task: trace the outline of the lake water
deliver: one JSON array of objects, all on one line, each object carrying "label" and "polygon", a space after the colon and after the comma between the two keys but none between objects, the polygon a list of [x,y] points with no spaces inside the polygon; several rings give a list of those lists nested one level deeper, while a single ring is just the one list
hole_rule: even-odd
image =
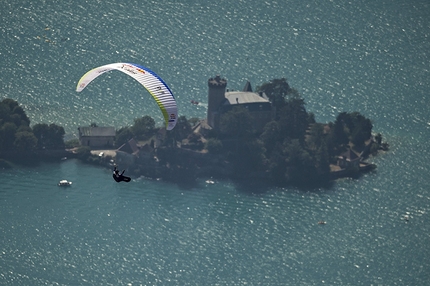
[{"label": "lake water", "polygon": [[[207,102],[207,79],[217,74],[227,78],[229,89],[242,89],[248,79],[254,87],[275,78],[286,77],[291,86],[298,90],[319,122],[332,122],[340,111],[358,111],[372,120],[375,132],[381,132],[390,145],[390,151],[371,160],[378,165],[377,170],[356,180],[338,180],[331,188],[306,190],[274,188],[223,181],[207,184],[204,177],[193,186],[182,186],[136,177],[130,184],[117,184],[111,178],[110,171],[71,160],[29,168],[24,167],[0,171],[0,284],[9,285],[350,285],[426,285],[430,279],[430,228],[428,223],[430,208],[430,146],[430,95],[430,3],[426,1],[272,1],[130,1],[126,3],[111,1],[19,1],[5,0],[0,11],[0,62],[1,98],[13,98],[23,106],[32,123],[55,123],[64,127],[69,139],[77,136],[77,127],[95,122],[100,126],[120,127],[132,124],[134,118],[149,114],[161,125],[162,117],[156,105],[140,86],[122,74],[113,72],[97,79],[81,94],[75,92],[76,82],[90,68],[114,62],[134,62],[151,68],[166,81],[177,98],[180,116],[205,118],[205,105],[193,106],[189,101]],[[61,188],[56,185],[61,178],[74,182],[70,188]]]}]

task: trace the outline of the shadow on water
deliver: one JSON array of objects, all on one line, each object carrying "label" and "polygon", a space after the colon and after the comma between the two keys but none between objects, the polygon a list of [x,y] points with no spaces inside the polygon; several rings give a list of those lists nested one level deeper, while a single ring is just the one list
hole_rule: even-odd
[{"label": "shadow on water", "polygon": [[261,195],[266,193],[274,189],[279,188],[283,189],[287,188],[293,188],[300,191],[305,192],[309,192],[313,193],[322,192],[333,190],[333,188],[337,181],[332,181],[322,180],[318,181],[298,182],[287,184],[277,184],[272,182],[261,180],[247,180],[243,179],[241,180],[235,180],[233,181],[238,191],[245,194],[256,195]]},{"label": "shadow on water", "polygon": [[314,193],[320,192],[333,190],[333,188],[336,183],[336,181],[328,181],[324,180],[326,181],[318,181],[300,182],[292,184],[290,185],[300,191]]},{"label": "shadow on water", "polygon": [[199,183],[195,180],[180,180],[182,181],[171,182],[177,185],[179,189],[183,190],[190,191],[199,187]]},{"label": "shadow on water", "polygon": [[338,182],[338,180],[347,179],[353,180],[355,183],[359,184],[360,179],[362,179],[366,174],[371,175],[375,175],[377,172],[375,168],[373,168],[368,170],[350,174],[336,178],[332,178],[332,180],[316,180],[312,181],[312,180],[305,182],[297,182],[291,185],[300,191],[308,192],[313,193],[332,191]]},{"label": "shadow on water", "polygon": [[41,161],[39,158],[35,157],[29,157],[31,156],[25,157],[20,157],[16,156],[18,157],[12,158],[0,159],[0,169],[9,169],[23,167],[36,167],[40,166]]},{"label": "shadow on water", "polygon": [[234,184],[238,192],[251,195],[262,195],[279,186],[277,186],[267,181],[257,180],[236,179],[232,181]]},{"label": "shadow on water", "polygon": [[205,184],[213,184],[214,181],[223,180],[231,181],[234,185],[236,190],[241,193],[249,195],[263,195],[269,192],[279,188],[285,189],[290,187],[305,192],[320,192],[326,190],[330,190],[334,186],[335,182],[317,182],[302,184],[297,184],[281,185],[273,183],[269,181],[261,180],[237,179],[217,178],[219,179],[211,178],[203,183],[198,180],[193,180],[189,179],[185,180],[166,180],[164,181],[176,185],[179,189],[188,191],[192,191],[201,188]]},{"label": "shadow on water", "polygon": [[[298,181],[285,184],[281,184],[268,180],[261,180],[246,178],[240,178],[212,177],[206,182],[214,180],[227,180],[232,182],[235,186],[238,192],[251,195],[261,195],[279,188],[284,189],[293,188],[300,191],[314,193],[332,191],[337,183],[337,180],[345,178],[351,179],[358,182],[366,174],[375,174],[377,170],[371,169],[373,170],[348,175],[343,177],[335,178],[331,180],[324,178],[305,181]],[[176,185],[181,189],[190,191],[201,187],[201,185],[197,179],[197,177],[188,177],[184,176],[180,178],[179,177],[166,179],[165,181]]]},{"label": "shadow on water", "polygon": [[199,188],[199,184],[195,176],[171,176],[169,177],[164,177],[162,180],[167,183],[175,185],[181,190],[183,190],[190,191],[194,189]]}]

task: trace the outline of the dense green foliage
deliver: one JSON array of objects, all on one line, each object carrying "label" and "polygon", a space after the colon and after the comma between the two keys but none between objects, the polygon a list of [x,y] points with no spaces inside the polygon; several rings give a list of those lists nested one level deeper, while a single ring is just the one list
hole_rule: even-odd
[{"label": "dense green foliage", "polygon": [[234,108],[221,116],[220,125],[220,136],[224,138],[233,138],[241,140],[245,140],[253,135],[254,131],[254,127],[252,124],[252,120],[251,116],[246,108],[238,106]]},{"label": "dense green foliage", "polygon": [[153,135],[155,128],[155,121],[152,117],[145,115],[144,117],[138,118],[134,120],[134,124],[131,128],[131,130],[134,136],[139,139],[146,139]]},{"label": "dense green foliage", "polygon": [[259,92],[264,92],[272,103],[274,104],[275,108],[279,109],[281,108],[285,105],[285,101],[286,97],[292,93],[296,93],[290,87],[285,78],[280,78],[282,79],[274,79],[257,87],[256,91]]},{"label": "dense green foliage", "polygon": [[92,158],[91,152],[91,148],[87,146],[81,146],[76,149],[77,158],[78,158],[84,161],[87,161],[91,156]]},{"label": "dense green foliage", "polygon": [[208,151],[209,152],[213,154],[218,154],[222,152],[223,146],[222,141],[218,139],[213,138],[209,138],[211,139],[208,139],[205,145],[205,147]]},{"label": "dense green foliage", "polygon": [[128,141],[133,138],[140,140],[146,140],[152,136],[153,136],[157,129],[155,127],[155,120],[151,117],[146,115],[140,118],[135,118],[134,123],[131,127],[122,127],[116,131],[115,143],[115,147],[119,147]]},{"label": "dense green foliage", "polygon": [[128,141],[134,137],[133,133],[130,127],[123,127],[116,131],[115,143],[115,147],[118,148]]},{"label": "dense green foliage", "polygon": [[70,149],[77,147],[81,146],[80,145],[80,143],[79,139],[75,138],[70,140],[69,140],[65,142],[65,148]]},{"label": "dense green foliage", "polygon": [[15,100],[9,99],[5,99],[0,102],[0,153],[4,156],[11,156],[16,153],[29,154],[39,150],[51,150],[64,148],[64,144],[63,137],[65,133],[63,128],[54,124],[36,124],[32,129],[30,126],[30,121],[24,111]]},{"label": "dense green foliage", "polygon": [[166,137],[164,140],[164,145],[170,147],[175,148],[178,146],[178,142],[180,142],[187,137],[192,134],[192,128],[190,123],[185,116],[180,116],[176,124],[175,128],[167,132],[166,133]]},{"label": "dense green foliage", "polygon": [[54,124],[46,125],[48,124],[37,124],[33,126],[33,132],[37,140],[37,148],[42,149],[61,149],[65,147],[64,140],[63,142],[63,137],[65,134],[64,128]]},{"label": "dense green foliage", "polygon": [[180,141],[188,137],[192,132],[191,124],[190,123],[185,116],[180,116],[178,119],[178,120],[174,129],[167,133],[171,133],[172,134],[175,141]]}]

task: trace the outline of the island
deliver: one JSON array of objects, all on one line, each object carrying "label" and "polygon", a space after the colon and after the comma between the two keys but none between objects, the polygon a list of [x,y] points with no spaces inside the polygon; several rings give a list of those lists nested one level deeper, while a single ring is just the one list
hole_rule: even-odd
[{"label": "island", "polygon": [[[198,178],[222,178],[238,180],[257,180],[283,186],[288,185],[321,184],[343,177],[354,177],[377,167],[365,161],[371,156],[388,149],[388,144],[382,141],[382,134],[372,134],[372,121],[357,112],[340,112],[333,122],[323,123],[316,122],[314,114],[306,110],[304,100],[296,89],[290,87],[285,78],[274,79],[259,86],[254,91],[249,80],[240,91],[227,89],[227,80],[218,75],[208,80],[207,116],[203,119],[180,116],[175,128],[169,132],[163,127],[156,127],[154,119],[147,115],[134,120],[134,125],[119,128],[99,126],[95,123],[78,128],[79,139],[63,142],[64,129],[54,124],[37,124],[32,127],[23,109],[13,99],[5,99],[0,102],[0,168],[10,166],[9,162],[60,158],[65,157],[76,157],[88,163],[111,167],[116,164],[133,176],[143,176],[178,182],[194,181]],[[193,100],[191,104],[198,106],[201,101]]]}]

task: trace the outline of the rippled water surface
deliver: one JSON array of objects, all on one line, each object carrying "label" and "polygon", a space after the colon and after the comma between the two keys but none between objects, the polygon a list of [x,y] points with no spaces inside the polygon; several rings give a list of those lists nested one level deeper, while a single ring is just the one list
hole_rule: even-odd
[{"label": "rippled water surface", "polygon": [[[10,97],[22,104],[32,123],[56,123],[65,127],[68,139],[76,135],[77,126],[93,123],[118,127],[132,124],[134,118],[149,114],[161,125],[162,117],[156,105],[138,84],[115,72],[99,78],[79,95],[74,90],[79,77],[93,67],[113,62],[135,62],[151,68],[167,82],[177,97],[181,116],[204,118],[206,107],[190,105],[190,100],[207,101],[207,78],[219,74],[226,78],[230,89],[242,89],[247,79],[255,87],[273,78],[287,77],[290,85],[298,89],[318,121],[330,122],[342,111],[358,111],[372,119],[375,131],[383,134],[392,149],[372,160],[378,165],[377,170],[356,180],[340,180],[328,189],[271,189],[222,181],[207,185],[204,178],[194,186],[184,187],[138,177],[128,184],[117,184],[110,179],[110,171],[81,164],[73,160],[27,168],[0,171],[0,284],[13,285],[255,285],[425,285],[430,279],[429,239],[430,159],[428,142],[430,138],[429,92],[430,8],[428,1],[274,1],[130,1],[126,3],[110,1],[6,1],[0,10],[0,83],[0,98]],[[55,183],[64,178],[73,181],[71,188],[59,188]]]}]

